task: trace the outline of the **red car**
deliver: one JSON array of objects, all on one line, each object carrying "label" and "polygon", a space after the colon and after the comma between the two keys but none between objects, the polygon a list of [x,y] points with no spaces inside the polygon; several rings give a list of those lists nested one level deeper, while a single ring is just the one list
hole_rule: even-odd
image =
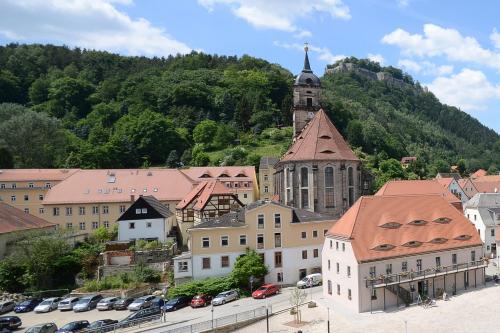
[{"label": "red car", "polygon": [[263,285],[252,293],[252,297],[256,299],[259,298],[265,298],[268,296],[274,295],[278,294],[280,290],[280,286],[275,284],[266,284],[264,285]]},{"label": "red car", "polygon": [[193,308],[200,307],[204,307],[210,304],[212,300],[212,296],[203,294],[202,295],[198,295],[192,298],[190,305]]}]

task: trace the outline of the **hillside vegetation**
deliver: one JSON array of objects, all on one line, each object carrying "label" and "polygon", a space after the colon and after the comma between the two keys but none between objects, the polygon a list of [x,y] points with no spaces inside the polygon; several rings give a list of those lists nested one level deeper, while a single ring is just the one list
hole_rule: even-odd
[{"label": "hillside vegetation", "polygon": [[[154,166],[257,164],[261,155],[281,155],[291,141],[291,109],[293,74],[278,65],[248,56],[240,57],[210,55],[194,52],[188,55],[164,58],[127,57],[109,53],[46,45],[11,45],[0,47],[0,108],[0,167],[61,167],[110,168]],[[401,88],[370,80],[354,73],[327,74],[321,79],[325,90],[323,105],[333,121],[370,168],[380,177],[423,177],[448,169],[451,164],[458,164],[462,169],[493,168],[500,165],[500,137],[461,110],[441,104],[432,93],[425,92],[411,77],[392,67],[384,68],[375,63],[351,58],[360,66],[375,71],[384,71],[409,83]],[[407,171],[402,171],[391,158],[397,159],[407,155],[419,156],[419,163]]]}]

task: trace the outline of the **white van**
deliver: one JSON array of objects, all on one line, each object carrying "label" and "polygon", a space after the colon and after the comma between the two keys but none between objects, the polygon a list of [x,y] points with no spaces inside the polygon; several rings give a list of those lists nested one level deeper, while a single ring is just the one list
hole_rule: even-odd
[{"label": "white van", "polygon": [[316,273],[308,275],[298,282],[297,283],[297,288],[301,289],[303,288],[307,288],[320,285],[322,284],[322,277],[321,273]]}]

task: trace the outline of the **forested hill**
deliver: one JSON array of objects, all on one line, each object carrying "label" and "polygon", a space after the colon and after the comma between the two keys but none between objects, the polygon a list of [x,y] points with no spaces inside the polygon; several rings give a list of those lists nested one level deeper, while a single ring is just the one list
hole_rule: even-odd
[{"label": "forested hill", "polygon": [[[200,53],[164,58],[126,57],[108,53],[47,45],[12,45],[0,47],[0,104],[0,140],[0,167],[61,167],[112,168],[168,165],[168,166],[216,164],[257,163],[261,155],[280,155],[290,142],[292,73],[278,65],[248,56],[238,57],[209,55]],[[352,58],[357,65],[375,71],[386,72],[407,82],[403,87],[396,87],[381,81],[370,80],[353,72],[326,74],[322,79],[325,90],[324,106],[339,129],[366,160],[367,166],[373,169],[381,168],[381,161],[416,154],[422,163],[411,175],[421,177],[459,162],[470,169],[500,165],[500,140],[498,134],[482,125],[476,120],[455,108],[442,105],[432,94],[426,92],[398,69],[381,67],[374,63]]]}]

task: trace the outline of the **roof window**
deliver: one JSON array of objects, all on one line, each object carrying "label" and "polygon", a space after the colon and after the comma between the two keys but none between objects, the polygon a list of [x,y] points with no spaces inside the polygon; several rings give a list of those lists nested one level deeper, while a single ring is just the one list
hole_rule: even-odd
[{"label": "roof window", "polygon": [[379,226],[381,227],[391,229],[395,229],[401,227],[399,226],[403,225],[397,222],[388,222]]},{"label": "roof window", "polygon": [[438,244],[442,244],[446,242],[448,240],[445,238],[439,237],[437,238],[436,238],[430,241],[431,243]]},{"label": "roof window", "polygon": [[450,218],[446,217],[441,217],[436,219],[435,218],[434,222],[439,223],[446,224],[450,222],[451,220]]},{"label": "roof window", "polygon": [[404,244],[403,245],[403,246],[410,247],[418,247],[423,244],[422,243],[418,241],[410,241]]},{"label": "roof window", "polygon": [[332,137],[326,134],[321,135],[319,138],[324,139],[332,139]]},{"label": "roof window", "polygon": [[375,250],[380,251],[387,251],[392,249],[396,247],[395,246],[391,244],[382,244],[377,246],[373,249]]},{"label": "roof window", "polygon": [[461,235],[455,238],[457,240],[468,240],[472,238],[472,237],[473,236],[464,234],[462,235]]},{"label": "roof window", "polygon": [[407,224],[418,226],[422,226],[427,224],[427,222],[423,220],[414,220],[410,222]]}]

